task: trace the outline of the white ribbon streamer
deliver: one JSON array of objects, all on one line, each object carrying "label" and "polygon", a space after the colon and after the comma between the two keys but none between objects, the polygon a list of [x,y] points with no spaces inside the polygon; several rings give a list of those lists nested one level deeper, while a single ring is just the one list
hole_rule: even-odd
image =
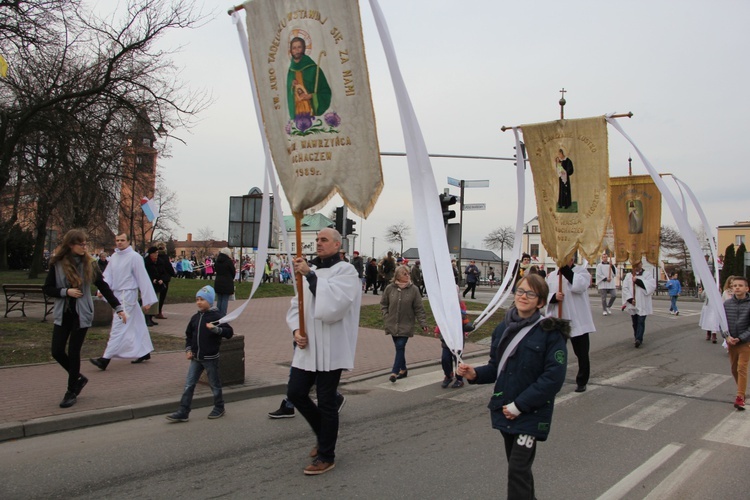
[{"label": "white ribbon streamer", "polygon": [[[246,32],[238,12],[234,12],[231,17],[237,29],[241,48],[245,61],[250,82],[259,130],[261,134],[265,158],[265,170],[259,235],[258,250],[255,257],[255,271],[251,293],[246,301],[230,313],[220,319],[218,323],[226,323],[232,321],[241,315],[254,295],[261,283],[268,254],[268,244],[270,232],[269,216],[270,208],[270,192],[273,187],[275,211],[279,225],[283,228],[282,235],[287,253],[288,262],[291,263],[290,246],[280,202],[273,164],[267,139],[265,135],[252,69]],[[293,283],[295,282],[295,275],[291,272]]]},{"label": "white ribbon streamer", "polygon": [[425,143],[404,82],[400,70],[393,45],[386,22],[377,0],[370,0],[374,18],[384,49],[395,91],[405,141],[406,155],[409,171],[420,260],[422,265],[423,276],[433,314],[446,344],[459,360],[463,349],[464,336],[459,304],[438,197],[439,193],[432,170]]},{"label": "white ribbon streamer", "polygon": [[[621,133],[632,145],[641,159],[652,179],[660,191],[675,220],[690,253],[692,265],[703,283],[711,283],[713,277],[706,263],[699,243],[686,218],[680,208],[677,201],[669,190],[657,171],[621,127],[616,119],[612,118],[612,113],[605,116],[608,123]],[[727,320],[718,287],[704,287],[704,289],[709,298],[708,307],[713,309],[719,319],[720,327],[723,332],[728,332]]]},{"label": "white ribbon streamer", "polygon": [[[516,145],[516,153],[517,159],[516,166],[518,199],[517,200],[517,215],[514,242],[510,257],[515,257],[516,266],[520,262],[522,241],[522,234],[524,223],[525,191],[525,159],[522,152],[520,141],[519,131],[517,127],[513,127]],[[482,313],[475,319],[474,324],[475,328],[482,326],[503,304],[512,290],[515,273],[513,272],[514,266],[509,267],[498,290]]]}]

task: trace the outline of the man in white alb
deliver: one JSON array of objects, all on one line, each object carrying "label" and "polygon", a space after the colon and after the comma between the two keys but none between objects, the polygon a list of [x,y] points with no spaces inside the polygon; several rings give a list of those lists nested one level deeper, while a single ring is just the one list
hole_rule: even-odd
[{"label": "man in white alb", "polygon": [[614,265],[609,262],[609,257],[607,253],[603,253],[601,257],[601,263],[596,266],[596,282],[599,293],[601,297],[603,316],[612,315],[611,308],[616,299],[616,289],[614,279],[616,275],[616,269]]}]

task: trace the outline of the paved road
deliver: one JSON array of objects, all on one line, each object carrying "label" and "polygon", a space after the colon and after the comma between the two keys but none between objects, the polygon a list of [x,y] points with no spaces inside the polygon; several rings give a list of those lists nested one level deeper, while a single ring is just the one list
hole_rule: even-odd
[{"label": "paved road", "polygon": [[[0,443],[0,468],[5,474],[0,486],[0,497],[5,499],[28,498],[279,498],[410,498],[503,497],[506,488],[505,462],[498,433],[490,428],[486,405],[491,390],[490,386],[467,386],[461,389],[440,389],[440,368],[429,362],[393,385],[382,375],[347,381],[341,390],[348,398],[343,411],[336,470],[312,479],[302,474],[312,442],[311,432],[301,417],[274,422],[265,415],[279,403],[276,396],[257,397],[228,404],[226,418],[207,420],[208,408],[194,411],[187,424],[168,424],[162,415]],[[535,468],[538,498],[584,499],[665,499],[746,498],[746,465],[750,459],[750,416],[732,409],[734,387],[722,347],[706,342],[695,324],[698,308],[685,304],[679,317],[658,311],[647,323],[646,344],[634,350],[627,316],[595,317],[598,330],[592,355],[593,372],[587,393],[574,394],[575,358],[571,359],[567,381],[558,397],[550,439],[539,446]]]}]

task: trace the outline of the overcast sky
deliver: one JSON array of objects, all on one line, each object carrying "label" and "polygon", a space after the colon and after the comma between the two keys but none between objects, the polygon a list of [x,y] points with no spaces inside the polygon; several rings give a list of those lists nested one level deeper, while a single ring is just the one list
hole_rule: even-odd
[{"label": "overcast sky", "polygon": [[[625,2],[536,0],[532,2],[412,0],[379,0],[394,41],[400,65],[430,153],[506,157],[514,155],[512,132],[501,132],[499,127],[559,119],[559,89],[566,88],[566,119],[632,111],[635,117],[621,120],[622,126],[658,170],[674,174],[692,187],[713,227],[749,219],[746,126],[739,123],[749,117],[748,66],[750,1],[632,0]],[[164,44],[185,46],[174,61],[183,68],[182,77],[192,88],[208,90],[215,100],[191,131],[170,131],[188,144],[170,140],[172,157],[159,162],[168,187],[178,193],[182,227],[174,234],[179,240],[208,226],[217,238],[227,238],[229,196],[245,195],[250,188],[263,185],[263,152],[244,62],[235,29],[226,11],[232,2],[207,2],[215,15],[202,29],[169,34]],[[490,188],[466,190],[466,203],[486,203],[487,210],[464,213],[463,241],[470,247],[483,248],[482,239],[494,228],[514,224],[517,195],[512,161],[433,159],[433,168],[438,187],[447,187],[446,177],[490,180]],[[385,156],[382,160],[385,187],[369,219],[357,222],[356,248],[365,254],[378,255],[395,246],[383,240],[386,226],[402,221],[414,228],[406,159]],[[381,152],[403,152],[404,146],[392,85],[368,0],[360,5]],[[633,174],[647,174],[644,167],[622,135],[609,128],[610,176],[627,175],[628,156],[633,155]],[[524,220],[536,215],[531,173],[527,168],[527,200]],[[321,212],[327,215],[341,201],[337,196]],[[413,228],[404,248],[417,245]],[[664,204],[663,223],[674,225]],[[691,224],[699,225],[699,219],[691,212]]]}]

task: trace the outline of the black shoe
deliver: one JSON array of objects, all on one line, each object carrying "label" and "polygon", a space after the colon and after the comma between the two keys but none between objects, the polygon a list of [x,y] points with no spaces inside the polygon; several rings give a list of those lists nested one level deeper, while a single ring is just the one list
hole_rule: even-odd
[{"label": "black shoe", "polygon": [[79,377],[73,389],[75,389],[73,391],[76,396],[80,394],[82,390],[88,382],[88,378],[82,375],[79,375]]},{"label": "black shoe", "polygon": [[635,348],[639,348],[642,344],[642,342],[638,340],[636,340],[634,344]]},{"label": "black shoe", "polygon": [[101,357],[99,358],[93,358],[89,359],[90,362],[101,370],[104,371],[107,367],[110,361],[110,359],[109,359]]},{"label": "black shoe", "polygon": [[59,405],[62,408],[68,408],[72,406],[77,402],[77,398],[75,392],[67,391]]},{"label": "black shoe", "polygon": [[151,320],[146,323],[148,327],[154,326],[158,326],[158,323],[155,322]]},{"label": "black shoe", "polygon": [[170,421],[171,422],[187,422],[189,418],[190,417],[186,414],[179,411],[176,412],[166,416],[166,419]]},{"label": "black shoe", "polygon": [[586,386],[585,384],[583,385],[577,385],[575,392],[579,393],[587,391],[586,390]]},{"label": "black shoe", "polygon": [[288,418],[293,418],[295,415],[295,410],[292,406],[290,409],[287,405],[286,399],[281,404],[278,410],[268,413],[269,418],[275,419]]},{"label": "black shoe", "polygon": [[407,377],[408,375],[408,369],[406,369],[404,370],[399,372],[396,378],[398,379],[402,379]]},{"label": "black shoe", "polygon": [[225,414],[225,409],[223,408],[214,407],[207,417],[209,419],[217,419],[223,417]]},{"label": "black shoe", "polygon": [[144,362],[142,361],[150,360],[151,358],[150,353],[147,353],[147,354],[135,360],[131,361],[131,364],[136,364]]}]

